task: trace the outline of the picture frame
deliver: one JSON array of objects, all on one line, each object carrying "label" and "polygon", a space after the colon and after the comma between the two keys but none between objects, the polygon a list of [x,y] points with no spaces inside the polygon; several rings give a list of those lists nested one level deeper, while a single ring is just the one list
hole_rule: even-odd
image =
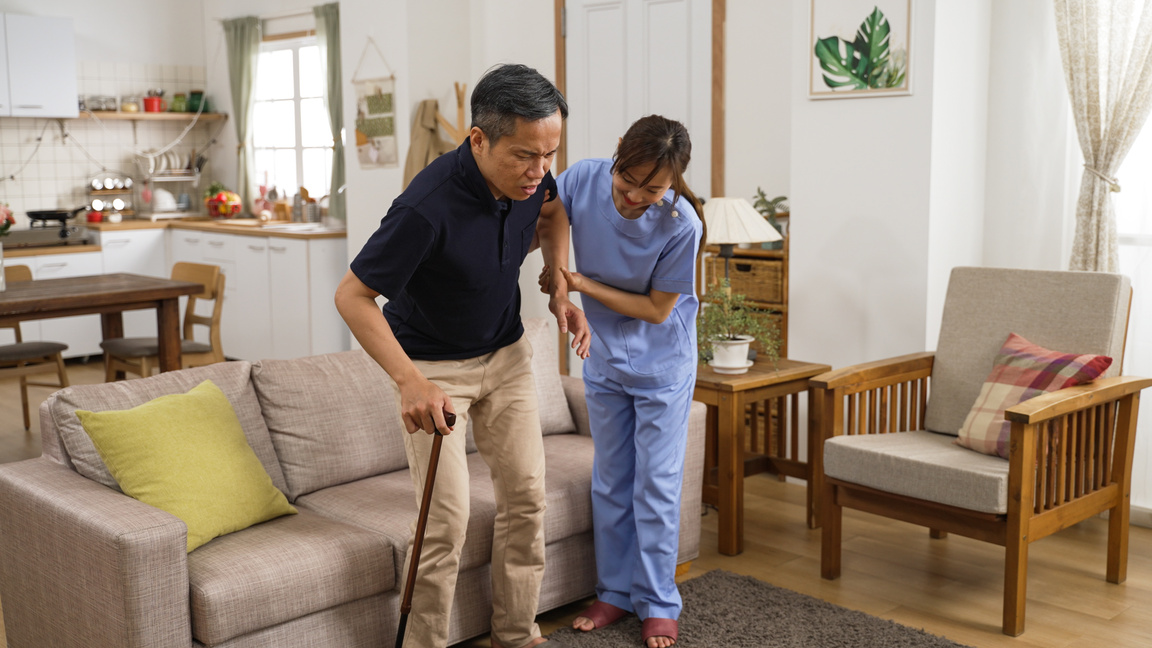
[{"label": "picture frame", "polygon": [[810,0],[809,77],[809,99],[833,99],[911,95],[911,38],[912,0]]}]

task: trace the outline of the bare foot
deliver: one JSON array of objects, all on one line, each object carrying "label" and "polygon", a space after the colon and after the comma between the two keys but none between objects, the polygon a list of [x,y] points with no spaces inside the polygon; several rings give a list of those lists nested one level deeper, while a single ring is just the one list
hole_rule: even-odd
[{"label": "bare foot", "polygon": [[677,642],[670,637],[662,636],[656,636],[654,637],[649,637],[646,642],[647,648],[667,648],[675,644]]},{"label": "bare foot", "polygon": [[587,617],[579,616],[574,619],[572,625],[573,629],[586,632],[596,628],[595,623]]},{"label": "bare foot", "polygon": [[[543,637],[538,637],[521,647],[524,648],[530,648],[539,645],[548,641],[548,639]],[[492,648],[503,648],[503,646],[493,635],[490,640]]]}]

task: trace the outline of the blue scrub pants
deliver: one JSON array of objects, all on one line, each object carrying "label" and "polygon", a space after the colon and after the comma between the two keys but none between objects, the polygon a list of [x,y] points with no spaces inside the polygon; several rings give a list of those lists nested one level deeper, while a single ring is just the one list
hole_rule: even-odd
[{"label": "blue scrub pants", "polygon": [[695,383],[695,372],[676,384],[655,388],[634,388],[609,380],[585,362],[584,375],[591,430],[595,450],[592,481],[592,496],[598,600],[635,613],[641,618],[679,618],[683,603],[674,579],[678,549],[680,509],[689,412]]}]

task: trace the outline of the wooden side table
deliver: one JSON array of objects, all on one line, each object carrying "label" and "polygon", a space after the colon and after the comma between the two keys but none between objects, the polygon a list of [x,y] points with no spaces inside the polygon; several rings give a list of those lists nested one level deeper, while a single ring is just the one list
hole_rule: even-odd
[{"label": "wooden side table", "polygon": [[[703,502],[715,505],[719,510],[719,553],[738,556],[743,550],[744,511],[743,496],[745,476],[765,472],[805,479],[808,483],[808,508],[809,526],[813,527],[816,495],[812,489],[809,463],[799,460],[798,451],[799,426],[798,415],[800,394],[807,391],[809,378],[832,369],[829,365],[784,359],[774,364],[767,360],[758,359],[746,373],[734,375],[719,374],[706,364],[698,368],[694,399],[708,405]],[[789,419],[791,452],[779,433],[775,444],[767,434],[763,453],[745,451],[745,411],[747,404],[777,399],[781,432],[785,418]],[[766,408],[765,422],[771,419],[770,408]],[[789,400],[791,416],[787,415]]]}]

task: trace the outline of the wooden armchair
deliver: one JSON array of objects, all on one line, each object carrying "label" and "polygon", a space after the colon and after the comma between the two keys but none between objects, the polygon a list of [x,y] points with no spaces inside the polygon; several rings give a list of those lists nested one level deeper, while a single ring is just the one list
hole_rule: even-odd
[{"label": "wooden armchair", "polygon": [[[1106,511],[1109,515],[1106,579],[1117,584],[1126,579],[1131,474],[1139,394],[1152,380],[1120,376],[1132,288],[1126,276],[1101,273],[1028,271],[987,268],[955,268],[950,279],[937,352],[913,354],[836,370],[811,379],[815,427],[823,442],[814,444],[813,472],[823,527],[821,576],[835,580],[841,573],[842,507],[847,507],[928,527],[934,539],[952,532],[1005,547],[1003,633],[1017,637],[1024,631],[1028,544]],[[1114,365],[1095,382],[1041,395],[1006,410],[1011,425],[1009,459],[982,454],[952,443],[992,366],[994,357],[1011,331],[1051,350],[1112,356]]]}]

